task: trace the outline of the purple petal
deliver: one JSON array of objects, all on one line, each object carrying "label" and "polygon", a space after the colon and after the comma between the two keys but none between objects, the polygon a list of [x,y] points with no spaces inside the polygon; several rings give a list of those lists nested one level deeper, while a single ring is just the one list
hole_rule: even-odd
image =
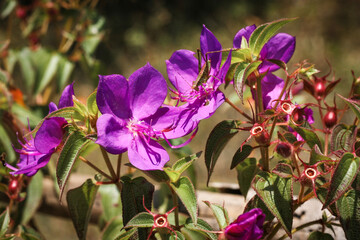
[{"label": "purple petal", "polygon": [[134,72],[129,78],[129,85],[130,107],[133,113],[133,115],[136,119],[140,120],[154,114],[157,110],[162,104],[166,97],[167,93],[167,86],[166,81],[160,72],[159,72],[148,63],[143,67]]},{"label": "purple petal", "polygon": [[217,79],[219,79],[216,83],[214,87],[214,89],[217,89],[219,85],[225,83],[225,78],[228,71],[230,67],[231,63],[231,58],[232,52],[230,51],[228,56],[226,60],[221,68],[219,73],[217,77]]},{"label": "purple petal", "polygon": [[[207,99],[203,98],[198,99],[193,105],[194,108],[198,107],[197,113],[193,117],[194,122],[195,121],[199,121],[210,117],[214,114],[217,109],[225,100],[224,94],[220,91],[214,91]],[[190,104],[189,107],[191,107]],[[197,104],[198,106],[195,105]]]},{"label": "purple petal", "polygon": [[63,138],[64,132],[63,126],[67,124],[67,122],[64,118],[60,117],[53,117],[51,118],[45,119],[42,124],[35,136],[34,141],[35,148],[41,153],[46,154],[50,152],[60,144]]},{"label": "purple petal", "polygon": [[[262,60],[271,59],[275,59],[280,60],[286,63],[289,61],[293,54],[294,53],[296,41],[294,37],[288,34],[284,33],[280,33],[278,34],[277,34],[268,41],[261,50],[260,57]],[[260,72],[264,72],[268,70],[271,72],[278,70],[279,68],[280,67],[275,64],[271,63],[267,61],[264,61],[260,67]]]},{"label": "purple petal", "polygon": [[272,104],[274,104],[273,100],[275,100],[279,99],[280,94],[284,86],[284,80],[270,73],[268,73],[262,80],[262,93],[264,109],[266,109],[271,108]]},{"label": "purple petal", "polygon": [[167,73],[170,81],[180,93],[185,93],[192,90],[192,86],[198,75],[199,70],[198,67],[198,61],[195,57],[194,52],[187,50],[179,50],[174,52],[169,60],[166,61],[167,69]]},{"label": "purple petal", "polygon": [[99,76],[99,81],[96,99],[99,109],[102,114],[106,114],[107,113],[115,115],[120,118],[127,119],[131,117],[131,111],[129,105],[129,87],[128,82],[124,76],[120,75],[115,74],[111,75]]},{"label": "purple petal", "polygon": [[50,102],[49,105],[49,113],[51,113],[57,110],[58,110],[58,109],[57,105],[53,102]]},{"label": "purple petal", "polygon": [[261,209],[256,208],[249,211],[239,216],[235,221],[225,228],[224,232],[225,232],[226,239],[231,240],[253,240],[260,239],[263,234],[263,229],[262,229],[265,218],[265,215],[263,214]]},{"label": "purple petal", "polygon": [[241,29],[235,36],[233,42],[233,47],[236,48],[240,48],[241,46],[242,37],[246,37],[245,38],[248,42],[251,35],[256,28],[256,25],[252,25]]},{"label": "purple petal", "polygon": [[126,127],[126,122],[121,120],[122,119],[117,118],[110,114],[104,114],[98,119],[96,124],[98,133],[98,137],[96,143],[102,146],[110,153],[115,154],[119,154],[125,152],[129,146],[132,140],[132,135],[130,131]]},{"label": "purple petal", "polygon": [[165,163],[169,161],[169,155],[161,145],[155,141],[151,139],[146,140],[139,136],[135,136],[135,140],[131,141],[131,145],[128,151],[128,157],[131,164],[137,168],[141,170],[160,170],[164,167]]},{"label": "purple petal", "polygon": [[73,101],[72,96],[74,95],[74,91],[73,86],[74,83],[67,85],[64,89],[60,98],[59,103],[59,109],[66,107],[74,106],[73,105]]},{"label": "purple petal", "polygon": [[[194,121],[192,118],[195,113],[193,110],[185,107],[187,104],[180,107],[165,106],[161,108],[153,115],[149,118],[143,120],[148,123],[152,128],[157,130],[162,131],[167,139],[172,139],[182,137],[192,132],[198,125],[198,121]],[[163,138],[163,135],[157,136]]]},{"label": "purple petal", "polygon": [[[200,38],[200,43],[201,53],[204,60],[206,60],[206,53],[215,51],[219,51],[223,49],[220,43],[217,39],[212,32],[203,25],[203,27]],[[217,53],[213,53],[207,54],[207,60],[211,60],[211,68],[214,69],[218,70],[220,68],[221,60],[221,52],[215,52]]]},{"label": "purple petal", "polygon": [[[13,172],[9,172],[13,175],[24,174],[30,177],[37,173],[39,169],[45,166],[46,166],[50,159],[53,152],[50,152],[50,153],[40,156],[42,157],[35,158],[31,161],[27,163],[23,162],[27,160],[24,160],[24,159],[16,165],[19,167],[19,170]],[[32,156],[27,156],[30,157],[34,157]]]}]

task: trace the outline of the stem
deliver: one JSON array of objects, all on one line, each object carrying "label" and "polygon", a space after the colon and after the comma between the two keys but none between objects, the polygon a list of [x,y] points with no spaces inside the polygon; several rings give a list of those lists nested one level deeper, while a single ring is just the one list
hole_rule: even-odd
[{"label": "stem", "polygon": [[274,228],[273,228],[271,232],[265,239],[266,240],[271,240],[276,234],[280,229],[281,228],[281,224],[279,223],[278,222]]},{"label": "stem", "polygon": [[118,178],[120,178],[121,166],[122,158],[122,154],[119,154],[118,157],[117,167],[117,171],[116,174]]},{"label": "stem", "polygon": [[100,147],[103,157],[110,173],[112,177],[111,179],[113,180],[117,187],[120,193],[122,189],[121,182],[120,184],[119,179],[116,174],[114,170],[110,161],[110,159],[106,151],[103,147]]},{"label": "stem", "polygon": [[[317,224],[321,224],[323,223],[321,219],[317,219],[319,220],[316,220],[303,224],[298,227],[294,228],[291,232],[293,234],[300,230],[310,226],[313,225]],[[287,238],[288,236],[289,235],[285,234],[280,238],[277,240],[283,240]]]},{"label": "stem", "polygon": [[[173,202],[174,207],[176,206],[178,206],[178,200],[177,196],[175,192],[170,185],[170,183],[167,183],[168,186],[171,191]],[[176,207],[174,211],[175,222],[175,226],[178,231],[179,228],[179,209],[180,208]]]},{"label": "stem", "polygon": [[270,142],[272,138],[272,137],[276,124],[278,118],[277,117],[276,115],[273,121],[272,125],[269,135]]},{"label": "stem", "polygon": [[225,102],[226,102],[237,111],[245,117],[252,122],[254,121],[251,117],[239,108],[227,98],[225,96]]},{"label": "stem", "polygon": [[98,172],[102,175],[110,180],[112,180],[112,177],[110,176],[106,173],[93,164],[89,161],[88,160],[81,156],[79,156],[79,159],[85,163]]},{"label": "stem", "polygon": [[329,132],[330,131],[326,130],[325,137],[325,146],[324,153],[326,157],[328,153],[329,138]]},{"label": "stem", "polygon": [[297,157],[296,153],[293,153],[291,157],[292,160],[294,165],[295,165],[299,178],[301,176],[301,172],[299,166],[297,162]]},{"label": "stem", "polygon": [[302,200],[304,193],[304,188],[305,190],[304,185],[301,184],[300,189],[300,191],[298,199],[298,201],[299,205],[302,201]]}]

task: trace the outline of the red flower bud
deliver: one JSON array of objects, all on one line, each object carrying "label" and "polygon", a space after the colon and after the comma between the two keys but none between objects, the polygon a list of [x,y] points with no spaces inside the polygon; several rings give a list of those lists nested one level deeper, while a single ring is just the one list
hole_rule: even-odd
[{"label": "red flower bud", "polygon": [[325,84],[326,82],[320,79],[319,80],[315,82],[314,93],[316,98],[319,100],[323,98],[324,98],[326,92],[326,88]]},{"label": "red flower bud", "polygon": [[291,118],[293,122],[297,125],[302,125],[304,122],[306,118],[306,116],[303,108],[295,108],[292,112]]},{"label": "red flower bud", "polygon": [[16,8],[16,16],[20,19],[25,19],[27,16],[27,9],[24,7],[20,6]]},{"label": "red flower bud", "polygon": [[329,110],[328,111],[324,117],[323,121],[324,121],[325,126],[330,129],[331,128],[337,123],[337,116],[336,109],[333,108]]},{"label": "red flower bud", "polygon": [[18,179],[14,178],[16,179],[11,179],[9,183],[8,190],[10,195],[17,195],[18,191],[19,185]]}]

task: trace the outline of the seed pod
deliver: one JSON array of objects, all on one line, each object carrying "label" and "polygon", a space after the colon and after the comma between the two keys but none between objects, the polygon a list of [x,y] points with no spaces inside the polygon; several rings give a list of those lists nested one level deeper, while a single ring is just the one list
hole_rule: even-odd
[{"label": "seed pod", "polygon": [[267,131],[263,126],[259,124],[255,124],[250,131],[252,137],[254,137],[256,141],[259,145],[267,145],[269,143],[270,137]]},{"label": "seed pod", "polygon": [[336,109],[332,108],[331,110],[330,108],[324,117],[323,121],[324,121],[325,126],[330,129],[331,128],[335,125],[336,125],[337,121],[337,116]]},{"label": "seed pod", "polygon": [[276,152],[281,156],[285,158],[291,157],[290,156],[292,152],[292,146],[289,144],[285,142],[279,142],[281,143],[277,144],[276,148]]},{"label": "seed pod", "polygon": [[321,79],[320,79],[315,82],[314,91],[315,98],[319,100],[323,99],[325,97],[326,89],[326,82]]}]

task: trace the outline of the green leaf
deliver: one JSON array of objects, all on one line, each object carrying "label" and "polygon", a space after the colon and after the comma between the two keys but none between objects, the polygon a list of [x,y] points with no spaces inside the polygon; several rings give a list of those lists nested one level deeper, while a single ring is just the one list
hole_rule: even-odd
[{"label": "green leaf", "polygon": [[249,48],[240,48],[242,49],[234,50],[231,53],[231,64],[243,62],[251,61],[251,52]]},{"label": "green leaf", "polygon": [[86,145],[92,141],[87,139],[83,133],[79,131],[74,131],[76,132],[71,133],[67,139],[61,151],[57,162],[56,173],[57,181],[60,191],[60,199],[61,199],[64,189],[71,172],[73,166],[77,158],[80,156],[81,152]]},{"label": "green leaf", "polygon": [[288,235],[291,237],[291,231],[293,219],[293,208],[292,203],[293,199],[292,184],[292,178],[282,178],[274,174],[266,172],[259,172],[255,177],[253,181],[253,187],[257,194],[265,204],[272,213],[279,221]]},{"label": "green leaf", "polygon": [[133,228],[127,231],[122,233],[113,240],[127,240],[131,238],[136,232],[138,230],[135,228]]},{"label": "green leaf", "polygon": [[22,212],[21,224],[22,224],[26,225],[33,216],[37,210],[40,205],[42,199],[43,189],[43,174],[39,171],[38,173],[33,176],[30,183],[27,188],[27,191],[25,203]]},{"label": "green leaf", "polygon": [[202,152],[197,152],[199,153],[193,154],[191,155],[180,159],[176,162],[174,164],[171,168],[169,167],[164,168],[165,173],[167,174],[171,181],[172,182],[176,182],[184,171],[185,171],[192,165],[194,161],[200,157]]},{"label": "green leaf", "polygon": [[248,191],[250,188],[252,180],[256,174],[259,170],[257,166],[257,160],[254,158],[246,158],[245,160],[236,166],[237,175],[237,179],[239,184],[240,190],[242,195],[246,198]]},{"label": "green leaf", "polygon": [[151,209],[152,198],[154,190],[154,186],[143,177],[139,177],[132,179],[126,176],[121,178],[123,183],[123,187],[122,189],[121,196],[123,207],[123,222],[125,226],[135,215],[146,210],[143,206],[143,196],[145,200],[145,206],[149,209]]},{"label": "green leaf", "polygon": [[356,139],[356,126],[351,126],[343,124],[337,124],[332,130],[330,146],[330,150],[333,152],[334,151],[340,150],[344,151],[351,152],[355,141]]},{"label": "green leaf", "polygon": [[[210,232],[208,231],[213,231],[213,230],[209,224],[205,221],[199,218],[196,224],[193,223],[192,219],[188,218],[184,227],[187,229],[198,232],[210,239],[212,240],[216,240],[218,239],[216,234]],[[203,231],[204,230],[206,231]]]},{"label": "green leaf", "polygon": [[235,168],[238,164],[245,160],[251,153],[253,149],[252,146],[245,144],[245,145],[239,148],[236,152],[232,160],[231,166],[230,169],[231,169]]},{"label": "green leaf", "polygon": [[238,132],[237,127],[237,121],[231,120],[224,120],[216,125],[213,130],[212,130],[206,143],[205,154],[205,163],[207,168],[208,174],[207,184],[208,184],[216,163],[220,154],[230,139]]},{"label": "green leaf", "polygon": [[154,217],[150,214],[146,212],[141,212],[133,217],[126,225],[125,228],[135,228],[133,227],[140,228],[149,228],[153,226],[154,224]]},{"label": "green leaf", "polygon": [[99,190],[101,197],[102,206],[104,219],[108,222],[115,218],[116,217],[118,217],[122,215],[122,205],[120,199],[120,194],[115,184],[110,184],[112,185],[103,184],[105,185],[101,185]]},{"label": "green leaf", "polygon": [[110,222],[107,225],[102,234],[102,239],[115,239],[121,231],[123,228],[122,220],[117,218],[115,219],[114,219]]},{"label": "green leaf", "polygon": [[244,85],[246,80],[250,75],[250,74],[254,72],[262,62],[263,61],[253,61],[255,62],[247,63],[240,63],[236,69],[234,75],[234,86],[235,90],[242,102],[243,102],[243,93]]},{"label": "green leaf", "polygon": [[24,78],[24,83],[29,92],[32,92],[33,87],[34,87],[36,76],[36,72],[32,63],[31,56],[31,50],[28,48],[23,48],[18,54],[18,59],[20,66],[21,71]]},{"label": "green leaf", "polygon": [[97,92],[96,91],[94,92],[88,97],[87,102],[87,109],[89,113],[93,115],[97,115],[99,112],[99,111],[96,100],[96,96]]},{"label": "green leaf", "polygon": [[9,208],[5,208],[7,209],[0,215],[0,237],[3,237],[5,234],[9,226],[10,220],[10,215]]},{"label": "green leaf", "polygon": [[349,107],[355,114],[358,119],[360,119],[360,101],[356,100],[349,99],[342,96],[338,94],[337,94],[340,98],[344,100]]},{"label": "green leaf", "polygon": [[330,183],[329,191],[322,209],[329,207],[328,206],[337,200],[340,196],[344,194],[347,189],[348,189],[355,178],[359,170],[359,166],[360,160],[358,157],[354,157],[353,153],[345,153],[342,157],[335,170],[332,176]]},{"label": "green leaf", "polygon": [[322,154],[317,146],[317,144],[311,151],[309,163],[309,165],[311,165],[315,164],[320,161],[328,161],[332,160],[332,159]]},{"label": "green leaf", "polygon": [[180,177],[178,181],[173,183],[170,183],[170,185],[182,202],[186,208],[194,223],[196,224],[197,222],[197,210],[198,208],[196,196],[194,187],[188,177],[184,176]]},{"label": "green leaf", "polygon": [[246,205],[244,211],[244,213],[249,211],[252,209],[256,208],[260,208],[266,216],[265,221],[272,221],[274,218],[274,216],[265,204],[260,198],[258,195],[254,195],[249,201]]},{"label": "green leaf", "polygon": [[5,150],[6,154],[6,158],[8,162],[14,162],[16,158],[16,155],[13,147],[12,144],[11,138],[9,136],[5,128],[4,128],[2,123],[0,121],[0,145],[1,150]]},{"label": "green leaf", "polygon": [[10,15],[13,10],[14,10],[17,4],[16,0],[7,0],[5,4],[3,2],[2,5],[3,3],[1,14],[1,18],[3,19]]},{"label": "green leaf", "polygon": [[340,217],[340,222],[345,233],[347,239],[350,240],[355,240],[359,239],[360,233],[360,210],[359,212],[360,206],[360,196],[359,192],[352,189],[347,192],[336,202],[338,210]]},{"label": "green leaf", "polygon": [[41,240],[42,238],[40,234],[32,228],[28,227],[22,225],[21,227],[20,225],[21,239],[24,240]]},{"label": "green leaf", "polygon": [[68,205],[69,212],[75,228],[79,239],[86,239],[86,235],[87,229],[91,214],[91,212],[97,191],[99,187],[90,179],[88,179],[79,187],[69,190],[66,197]]},{"label": "green leaf", "polygon": [[45,88],[51,81],[55,75],[57,70],[58,70],[58,64],[60,60],[60,55],[56,53],[52,53],[49,57],[49,59],[45,66],[40,67],[40,75],[38,81],[37,87],[35,91],[35,94],[38,94],[42,92]]},{"label": "green leaf", "polygon": [[286,19],[281,19],[268,23],[264,24],[260,26],[256,29],[255,30],[250,37],[249,42],[249,46],[254,56],[258,57],[263,47],[268,41],[269,39],[275,35],[278,30],[286,24],[296,19],[294,18],[288,18]]},{"label": "green leaf", "polygon": [[73,71],[75,67],[75,64],[67,59],[65,56],[61,55],[59,55],[60,57],[58,65],[58,71],[56,72],[56,76],[58,87],[58,89],[64,89],[67,83],[70,78],[71,74]]},{"label": "green leaf", "polygon": [[315,147],[315,145],[319,145],[318,146],[321,151],[323,151],[322,145],[320,140],[316,133],[313,130],[302,127],[297,126],[291,123],[290,126],[292,128],[302,137],[311,149]]},{"label": "green leaf", "polygon": [[314,231],[316,232],[312,232],[309,236],[307,240],[334,240],[334,239],[330,234],[321,232],[319,231]]},{"label": "green leaf", "polygon": [[177,233],[176,237],[175,234],[171,234],[169,238],[167,239],[172,240],[186,240],[185,236],[180,232],[178,231],[176,231],[176,235]]},{"label": "green leaf", "polygon": [[278,163],[272,170],[271,172],[278,175],[279,176],[283,178],[289,178],[293,177],[293,175],[292,166],[284,163]]},{"label": "green leaf", "polygon": [[204,202],[212,211],[218,223],[219,227],[221,230],[228,226],[230,222],[229,223],[229,218],[228,213],[226,209],[220,205],[215,203],[211,203],[208,201],[204,201]]}]

